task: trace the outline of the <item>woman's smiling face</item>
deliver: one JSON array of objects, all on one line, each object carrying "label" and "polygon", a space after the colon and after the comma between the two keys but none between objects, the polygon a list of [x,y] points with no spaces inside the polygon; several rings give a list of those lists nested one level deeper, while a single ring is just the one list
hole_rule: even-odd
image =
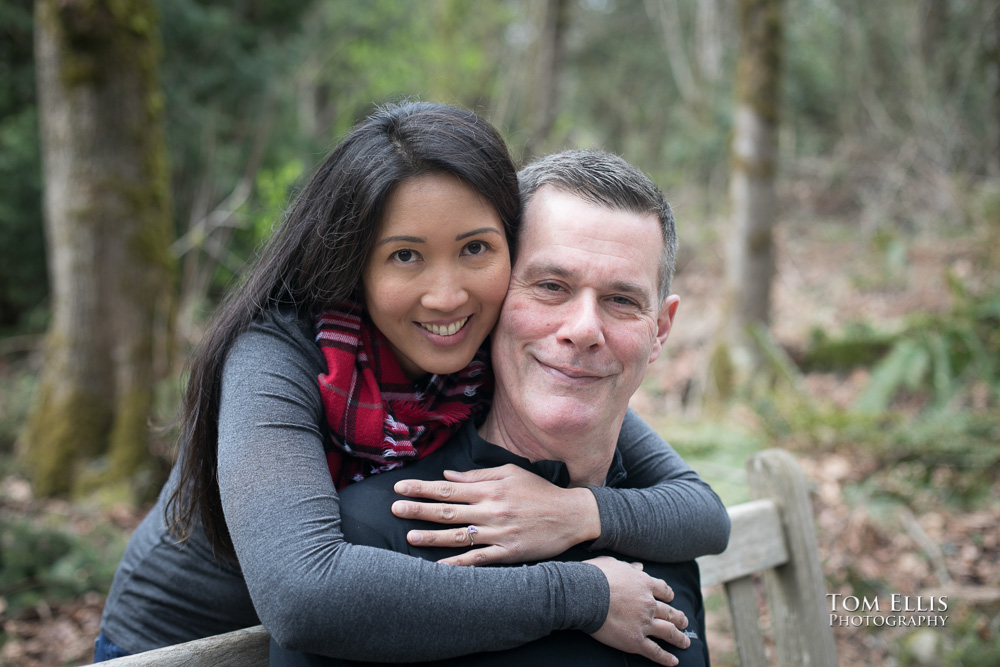
[{"label": "woman's smiling face", "polygon": [[459,371],[467,365],[496,322],[508,285],[510,274],[510,254],[500,217],[490,203],[472,188],[451,174],[429,173],[408,179],[399,184],[388,198],[376,241],[362,276],[363,292],[367,310],[376,327],[387,337],[403,370],[412,380],[429,373],[444,374]]}]

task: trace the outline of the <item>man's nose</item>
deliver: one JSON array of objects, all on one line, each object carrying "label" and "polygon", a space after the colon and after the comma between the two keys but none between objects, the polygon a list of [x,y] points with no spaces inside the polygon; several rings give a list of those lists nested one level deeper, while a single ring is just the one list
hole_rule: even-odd
[{"label": "man's nose", "polygon": [[434,269],[427,277],[427,281],[420,303],[425,308],[442,312],[452,312],[466,303],[470,299],[463,280],[462,272],[450,266],[445,266]]},{"label": "man's nose", "polygon": [[587,349],[604,346],[605,341],[599,305],[595,299],[581,295],[565,304],[562,321],[557,334],[560,341],[570,343],[582,349]]}]

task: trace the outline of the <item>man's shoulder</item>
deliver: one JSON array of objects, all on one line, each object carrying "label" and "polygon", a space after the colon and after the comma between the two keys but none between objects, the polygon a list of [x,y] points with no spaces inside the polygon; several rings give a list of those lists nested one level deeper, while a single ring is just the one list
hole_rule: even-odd
[{"label": "man's shoulder", "polygon": [[446,450],[456,444],[448,443],[440,450],[417,462],[355,482],[340,491],[342,529],[346,540],[351,543],[378,547],[418,556],[431,557],[417,552],[405,539],[406,533],[413,529],[441,529],[440,525],[399,518],[392,514],[391,507],[395,501],[405,499],[394,491],[395,482],[406,479],[434,480],[443,479],[443,471],[449,467],[450,459]]}]

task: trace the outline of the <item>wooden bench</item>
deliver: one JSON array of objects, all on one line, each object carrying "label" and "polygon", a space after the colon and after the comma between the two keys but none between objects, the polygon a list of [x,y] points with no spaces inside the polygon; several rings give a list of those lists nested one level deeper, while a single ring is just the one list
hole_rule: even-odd
[{"label": "wooden bench", "polygon": [[[767,665],[764,634],[759,621],[761,614],[753,576],[762,572],[777,661],[781,667],[837,667],[837,659],[833,633],[828,620],[826,590],[820,563],[809,495],[804,478],[794,457],[784,450],[772,449],[755,454],[747,460],[748,484],[754,500],[729,508],[733,528],[729,545],[723,554],[699,558],[703,586],[724,585],[741,667]],[[244,667],[268,664],[269,635],[264,628],[259,626],[106,662],[109,667]]]}]

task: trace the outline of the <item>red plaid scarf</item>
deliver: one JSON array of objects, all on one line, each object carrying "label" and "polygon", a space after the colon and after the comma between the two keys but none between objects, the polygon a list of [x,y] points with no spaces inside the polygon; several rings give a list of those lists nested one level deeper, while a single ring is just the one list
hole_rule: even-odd
[{"label": "red plaid scarf", "polygon": [[316,340],[327,362],[328,374],[318,376],[321,397],[335,448],[327,453],[328,466],[338,489],[367,476],[400,467],[406,462],[421,459],[436,450],[466,421],[480,414],[488,405],[492,383],[487,348],[483,345],[469,365],[457,373],[432,376],[418,388],[405,375],[386,338],[357,304],[345,302],[338,305],[340,309],[324,312],[316,321]]}]

